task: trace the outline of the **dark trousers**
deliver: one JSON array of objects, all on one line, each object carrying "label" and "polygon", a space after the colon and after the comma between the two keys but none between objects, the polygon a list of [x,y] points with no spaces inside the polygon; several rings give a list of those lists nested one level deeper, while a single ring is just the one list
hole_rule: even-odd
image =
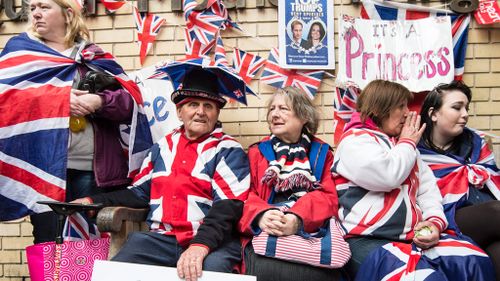
[{"label": "dark trousers", "polygon": [[[83,171],[71,169],[67,169],[66,202],[67,202],[84,197],[97,194],[101,192],[96,184],[93,171]],[[57,234],[56,223],[57,225],[57,215],[53,212],[44,212],[46,213],[35,214],[30,216],[31,222],[33,229],[34,242],[35,244],[54,241]]]},{"label": "dark trousers", "polygon": [[[180,246],[175,237],[152,232],[132,232],[129,236],[125,244],[112,260],[115,261],[135,263],[151,265],[175,267],[180,256],[185,250]],[[241,261],[241,247],[239,239],[234,239],[225,243],[220,247],[209,253],[203,261],[203,270],[229,273],[233,271],[234,266]]]},{"label": "dark trousers", "polygon": [[304,264],[288,262],[283,260],[262,256],[255,254],[252,245],[249,245],[245,248],[244,255],[246,271],[245,274],[256,276],[258,281],[312,281],[323,280],[328,281],[341,280],[341,274],[339,269],[331,269],[316,267]]},{"label": "dark trousers", "polygon": [[364,237],[350,238],[345,240],[348,242],[351,252],[352,256],[348,263],[344,267],[353,281],[361,265],[366,258],[373,250],[377,249],[382,246],[393,241],[390,240]]}]

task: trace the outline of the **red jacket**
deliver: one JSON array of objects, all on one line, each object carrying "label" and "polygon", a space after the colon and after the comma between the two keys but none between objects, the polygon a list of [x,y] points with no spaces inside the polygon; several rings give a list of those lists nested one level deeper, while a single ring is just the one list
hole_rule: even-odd
[{"label": "red jacket", "polygon": [[[333,216],[337,216],[338,208],[338,199],[336,189],[330,169],[333,162],[333,154],[329,149],[325,162],[321,180],[321,184],[322,188],[308,193],[300,198],[292,207],[289,211],[299,216],[302,220],[305,232],[314,232]],[[250,165],[250,192],[247,200],[244,205],[243,213],[238,226],[240,232],[244,234],[243,242],[244,247],[254,235],[251,225],[256,216],[273,207],[267,203],[271,192],[270,188],[262,184],[261,179],[268,167],[269,163],[259,150],[258,143],[253,145],[249,149],[248,154]],[[320,140],[314,137],[314,141],[324,143]]]}]

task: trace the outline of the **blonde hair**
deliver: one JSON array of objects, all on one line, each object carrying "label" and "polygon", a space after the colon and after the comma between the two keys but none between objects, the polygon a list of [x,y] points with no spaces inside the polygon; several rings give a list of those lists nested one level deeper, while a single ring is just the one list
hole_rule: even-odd
[{"label": "blonde hair", "polygon": [[320,119],[318,109],[314,106],[312,102],[303,91],[299,89],[294,87],[290,86],[283,88],[276,91],[267,102],[267,118],[269,118],[269,114],[272,102],[277,95],[283,95],[285,99],[286,104],[291,108],[297,117],[299,119],[306,122],[303,128],[308,133],[312,135],[316,134],[319,124]]},{"label": "blonde hair", "polygon": [[[82,13],[80,9],[73,0],[51,0],[61,8],[63,17],[65,18],[66,24],[66,34],[64,40],[65,46],[69,48],[69,47],[73,46],[74,42],[81,40],[89,40],[90,36],[89,31],[85,24]],[[32,23],[28,29],[29,32],[38,38],[43,40],[43,36],[37,33]],[[70,19],[68,16],[67,9],[70,8],[73,12],[73,17]]]},{"label": "blonde hair", "polygon": [[357,110],[361,115],[361,121],[365,121],[367,117],[371,118],[375,123],[376,125],[380,127],[383,121],[389,117],[391,111],[401,105],[405,101],[410,102],[413,98],[413,94],[404,86],[395,82],[383,80],[373,80],[363,89],[357,101]]}]

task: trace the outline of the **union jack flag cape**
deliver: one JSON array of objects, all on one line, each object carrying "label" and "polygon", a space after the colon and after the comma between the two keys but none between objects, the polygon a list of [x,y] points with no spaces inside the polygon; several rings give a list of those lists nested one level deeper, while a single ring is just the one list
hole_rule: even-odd
[{"label": "union jack flag cape", "polygon": [[279,66],[279,52],[277,48],[271,49],[271,50],[263,72],[260,79],[264,83],[277,88],[282,88],[288,86],[294,86],[304,91],[310,99],[314,99],[315,94],[321,83],[325,71],[317,70],[304,71],[289,69],[284,69]]},{"label": "union jack flag cape", "polygon": [[233,63],[232,67],[245,82],[245,83],[249,84],[252,79],[265,64],[267,60],[261,57],[241,50],[234,47],[233,58]]},{"label": "union jack flag cape", "polygon": [[[38,200],[64,201],[65,197],[67,152],[69,134],[70,92],[79,62],[67,57],[22,33],[10,39],[0,55],[0,111],[2,115],[0,119],[0,221],[13,220],[30,214],[43,212],[51,210],[47,206],[36,204]],[[126,140],[130,143],[129,158],[131,167],[139,168],[145,153],[142,149],[151,145],[151,136],[148,128],[138,128],[142,124],[147,123],[145,115],[141,113],[142,99],[135,83],[128,78],[109,53],[92,53],[84,51],[77,59],[112,74],[133,97],[137,104],[131,127],[127,127],[131,138]]]},{"label": "union jack flag cape", "polygon": [[494,155],[483,138],[475,132],[466,128],[464,129],[472,132],[472,151],[470,159],[464,159],[464,157],[450,154],[443,155],[436,152],[421,143],[418,146],[423,161],[427,163],[433,172],[435,176],[443,198],[444,209],[451,228],[456,231],[458,230],[454,218],[456,209],[462,207],[466,201],[469,193],[469,188],[487,188],[497,200],[500,200],[500,171],[496,165]]},{"label": "union jack flag cape", "polygon": [[456,14],[451,11],[415,5],[400,3],[389,1],[363,0],[363,4],[361,12],[361,18],[365,19],[386,20],[411,20],[429,17],[446,16],[451,16],[453,49],[455,72],[455,80],[462,80],[462,76],[464,72],[464,67],[467,44],[468,33],[468,29],[470,21],[470,15],[461,14],[463,15]]},{"label": "union jack flag cape", "polygon": [[148,52],[152,46],[154,41],[160,30],[165,21],[165,19],[149,13],[145,13],[141,14],[135,6],[134,8],[134,17],[138,34],[138,41],[140,49],[140,57],[141,65],[143,64]]},{"label": "union jack flag cape", "polygon": [[356,276],[355,280],[366,281],[385,280],[389,281],[406,280],[434,281],[453,280],[495,280],[495,274],[492,263],[486,253],[465,237],[461,239],[455,236],[447,234],[441,234],[438,245],[426,250],[419,249],[414,244],[410,244],[398,242],[389,243],[373,251],[365,260],[362,264]]}]

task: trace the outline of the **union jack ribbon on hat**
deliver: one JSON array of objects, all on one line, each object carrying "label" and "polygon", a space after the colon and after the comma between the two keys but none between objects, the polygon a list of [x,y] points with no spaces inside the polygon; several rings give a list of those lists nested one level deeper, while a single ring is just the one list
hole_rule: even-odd
[{"label": "union jack ribbon on hat", "polygon": [[188,32],[190,31],[186,28],[184,29],[185,37],[185,44],[186,56],[183,60],[203,57],[208,56],[208,55],[213,48],[215,44],[215,41],[210,42],[210,44],[206,45],[202,44],[200,40],[198,40],[198,38],[194,36],[194,33]]},{"label": "union jack ribbon on hat", "polygon": [[209,45],[215,40],[215,36],[226,20],[226,15],[223,11],[225,8],[221,10],[219,5],[220,5],[218,0],[209,0],[206,8],[200,11],[194,9],[199,5],[195,0],[184,0],[184,17],[186,22],[186,26],[192,38],[196,38],[205,46]]},{"label": "union jack ribbon on hat", "polygon": [[269,57],[265,65],[264,71],[260,79],[264,83],[277,88],[282,88],[288,86],[296,87],[304,91],[310,99],[314,99],[315,94],[321,83],[324,73],[322,70],[308,70],[304,71],[291,69],[284,69],[279,66],[279,52],[277,48],[272,48],[269,54]]},{"label": "union jack ribbon on hat", "polygon": [[218,65],[223,65],[227,67],[229,67],[229,64],[226,57],[226,53],[224,47],[220,34],[219,32],[217,35],[217,36],[214,54],[214,58],[211,64],[215,65],[220,64]]}]

